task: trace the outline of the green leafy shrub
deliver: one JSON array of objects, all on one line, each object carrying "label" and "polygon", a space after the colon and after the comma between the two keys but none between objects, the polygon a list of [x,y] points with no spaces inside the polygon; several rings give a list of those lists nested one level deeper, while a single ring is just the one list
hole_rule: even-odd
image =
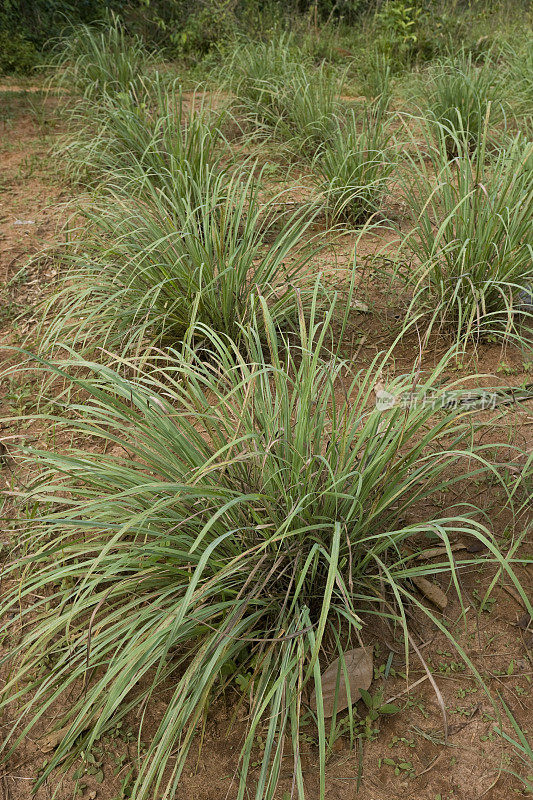
[{"label": "green leafy shrub", "polygon": [[171,41],[178,52],[188,54],[192,53],[203,57],[223,42],[234,37],[237,29],[237,25],[233,10],[234,4],[233,0],[208,0],[199,11],[191,13],[182,29],[171,34]]},{"label": "green leafy shrub", "polygon": [[13,73],[26,75],[32,73],[37,65],[40,63],[40,57],[38,52],[32,42],[27,39],[22,35],[0,30],[0,74]]},{"label": "green leafy shrub", "polygon": [[421,10],[416,21],[416,41],[414,47],[415,55],[417,62],[426,62],[438,57],[442,57],[463,47],[474,55],[480,55],[480,50],[486,40],[482,37],[476,36],[472,31],[475,26],[476,10],[474,6],[468,8],[440,0],[424,0],[420,5]]},{"label": "green leafy shrub", "polygon": [[432,319],[451,326],[459,338],[479,338],[487,335],[509,337],[527,335],[527,323],[531,316],[531,307],[521,301],[521,296],[531,284],[533,245],[531,218],[533,207],[533,144],[519,136],[496,152],[487,153],[487,132],[483,133],[478,146],[472,153],[461,138],[454,137],[454,147],[460,155],[450,160],[448,152],[451,132],[443,126],[436,144],[416,155],[410,154],[404,180],[405,200],[415,219],[415,227],[405,240],[405,245],[411,252],[416,268],[409,267],[407,279],[415,289],[410,314],[424,308]]},{"label": "green leafy shrub", "polygon": [[[262,302],[263,322],[250,330],[247,355],[204,327],[205,353],[189,350],[132,381],[105,367],[75,360],[49,369],[63,379],[72,373],[70,404],[40,421],[76,444],[91,439],[91,448],[25,449],[26,457],[41,468],[25,496],[34,507],[30,524],[21,526],[22,555],[4,568],[4,576],[17,575],[16,585],[3,601],[1,635],[17,630],[9,679],[2,689],[2,711],[22,702],[22,733],[3,738],[1,748],[6,755],[32,731],[34,723],[62,697],[62,739],[39,775],[37,789],[66,758],[89,751],[96,740],[131,711],[139,709],[141,752],[131,798],[175,797],[191,745],[211,704],[225,692],[233,692],[232,703],[246,709],[246,729],[239,760],[237,797],[274,798],[285,754],[293,754],[296,797],[305,798],[299,737],[310,690],[315,689],[320,798],[325,798],[325,767],[329,723],[325,719],[320,670],[356,643],[365,622],[380,614],[395,622],[407,641],[406,608],[412,604],[430,617],[453,642],[453,637],[416,595],[411,578],[435,574],[436,567],[416,561],[418,537],[436,534],[449,550],[437,568],[461,591],[449,538],[458,533],[477,538],[519,590],[528,609],[532,607],[513,573],[513,558],[502,556],[489,531],[472,517],[466,504],[412,524],[403,520],[412,506],[428,510],[441,503],[442,491],[472,471],[478,476],[488,465],[471,444],[472,421],[466,411],[436,410],[432,403],[400,404],[401,393],[436,391],[444,363],[430,376],[401,375],[390,382],[385,408],[372,404],[382,360],[345,380],[346,365],[325,350],[333,308],[326,317],[312,313],[289,351]],[[144,714],[156,696],[168,698],[159,723],[144,736]],[[480,558],[473,555],[460,565],[470,569]],[[254,744],[260,734],[265,747],[258,754]],[[262,329],[268,330],[268,350],[263,347]],[[348,727],[356,724],[351,702]]]},{"label": "green leafy shrub", "polygon": [[4,0],[0,0],[0,30],[4,31],[11,37],[21,36],[34,45],[36,51],[39,52],[46,48],[51,39],[61,35],[67,23],[71,25],[101,21],[111,10],[117,12],[123,11],[129,0],[69,0]]},{"label": "green leafy shrub", "polygon": [[419,4],[413,0],[387,0],[376,13],[376,18],[381,35],[379,41],[379,49],[387,55],[389,59],[397,63],[404,64],[409,62],[415,52],[418,39],[418,25],[422,10]]}]

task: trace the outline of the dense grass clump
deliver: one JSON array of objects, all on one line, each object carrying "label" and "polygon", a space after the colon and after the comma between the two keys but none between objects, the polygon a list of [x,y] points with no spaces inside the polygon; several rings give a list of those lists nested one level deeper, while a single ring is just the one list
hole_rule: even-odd
[{"label": "dense grass clump", "polygon": [[314,172],[318,180],[318,185],[325,199],[326,207],[333,220],[343,219],[352,223],[360,223],[379,211],[388,181],[394,169],[394,161],[391,143],[392,136],[389,121],[386,115],[386,105],[379,101],[364,109],[361,119],[353,109],[344,123],[337,121],[335,130],[329,141],[318,151],[313,163]]},{"label": "dense grass clump", "polygon": [[105,95],[118,95],[138,92],[147,69],[154,60],[147,50],[141,38],[127,33],[118,18],[114,17],[102,25],[77,25],[68,36],[63,37],[58,41],[52,62],[57,71],[53,74],[56,85],[82,96],[86,100],[95,101]]},{"label": "dense grass clump", "polygon": [[284,34],[268,42],[260,42],[238,43],[231,55],[227,65],[228,77],[224,76],[234,94],[237,111],[252,124],[258,125],[275,126],[281,113],[279,99],[283,88],[296,66],[296,61],[293,49],[294,45],[293,38]]},{"label": "dense grass clump", "polygon": [[123,192],[107,194],[96,208],[85,212],[88,226],[80,241],[65,253],[64,260],[69,266],[59,289],[48,304],[42,331],[44,348],[62,339],[81,346],[101,346],[119,351],[143,344],[175,345],[182,340],[192,322],[198,320],[218,332],[239,339],[242,328],[250,324],[258,291],[266,298],[277,325],[287,328],[296,320],[296,289],[305,291],[311,281],[306,276],[324,237],[309,232],[316,210],[279,211],[281,194],[261,203],[259,175],[230,174],[207,166],[197,173],[187,167],[172,174],[171,186],[161,187],[147,178],[140,199],[125,197]]},{"label": "dense grass clump", "polygon": [[86,182],[104,181],[117,189],[120,185],[127,193],[142,194],[147,183],[174,193],[185,171],[197,180],[206,167],[215,168],[219,162],[224,138],[222,132],[225,116],[223,109],[217,111],[207,102],[200,87],[185,98],[179,81],[170,82],[157,72],[141,80],[139,93],[118,98],[107,95],[102,97],[96,110],[88,103],[79,104],[72,114],[70,131],[55,150],[67,164],[70,176]]},{"label": "dense grass clump", "polygon": [[487,153],[487,133],[483,134],[478,146],[472,154],[462,140],[453,138],[459,155],[451,160],[448,155],[449,128],[441,127],[436,145],[426,151],[410,156],[404,180],[405,200],[415,219],[415,226],[404,241],[404,248],[410,249],[414,262],[407,271],[407,280],[415,287],[410,312],[423,311],[434,320],[451,325],[459,338],[476,339],[489,335],[503,337],[527,336],[527,326],[531,324],[531,294],[533,239],[531,220],[533,208],[533,144],[519,136],[496,152]]},{"label": "dense grass clump", "polygon": [[274,127],[276,133],[283,139],[292,143],[296,148],[313,155],[323,142],[328,140],[336,131],[339,117],[342,113],[340,101],[340,84],[336,74],[326,65],[322,64],[318,69],[310,71],[299,65],[295,67],[286,85],[280,90],[279,99],[281,114]]},{"label": "dense grass clump", "polygon": [[392,88],[392,71],[390,61],[385,55],[377,50],[371,50],[362,61],[357,70],[358,80],[363,93],[368,99],[374,101],[381,97],[382,101],[390,99]]},{"label": "dense grass clump", "polygon": [[300,152],[312,155],[324,140],[328,139],[335,130],[337,116],[341,113],[340,88],[342,83],[334,71],[324,62],[317,68],[308,63],[302,63],[293,50],[292,40],[288,37],[282,37],[279,41],[262,44],[252,44],[236,50],[230,63],[231,74],[230,85],[235,96],[236,111],[254,128],[254,133],[277,138],[287,142]]},{"label": "dense grass clump", "polygon": [[512,98],[523,123],[526,118],[531,128],[533,113],[533,50],[531,37],[527,35],[521,46],[514,46],[508,43],[503,48],[506,90],[510,93]]},{"label": "dense grass clump", "polygon": [[[39,776],[40,786],[54,768],[75,753],[88,752],[99,736],[133,709],[149,707],[154,695],[169,697],[159,725],[148,737],[131,798],[173,797],[204,711],[226,690],[239,691],[232,701],[247,708],[247,730],[240,755],[237,797],[274,798],[284,755],[294,764],[295,794],[305,798],[299,738],[311,688],[317,693],[316,719],[321,799],[325,797],[325,766],[328,726],[324,714],[320,675],[324,665],[355,645],[368,611],[394,620],[406,631],[405,607],[412,603],[438,621],[416,596],[410,577],[447,571],[459,592],[459,584],[449,542],[455,532],[479,538],[522,593],[509,560],[501,557],[489,531],[474,519],[466,505],[410,523],[403,521],[410,507],[430,509],[441,501],[441,492],[472,470],[478,476],[487,465],[471,443],[472,426],[467,409],[456,412],[438,403],[402,403],[402,394],[436,392],[444,363],[424,379],[419,373],[395,378],[384,391],[379,382],[380,357],[365,371],[346,375],[347,366],[328,351],[331,315],[302,317],[297,341],[288,349],[261,299],[262,323],[251,327],[245,356],[231,342],[203,327],[204,354],[188,349],[132,382],[107,367],[75,361],[52,368],[63,379],[71,373],[71,405],[47,418],[55,433],[79,444],[91,436],[92,448],[23,450],[40,471],[25,497],[36,505],[30,527],[20,532],[26,555],[5,570],[22,574],[14,591],[4,602],[2,635],[24,622],[24,637],[13,647],[11,677],[3,688],[1,708],[22,702],[23,738],[53,701],[68,696],[63,719],[64,737]],[[416,561],[416,538],[426,534],[438,537],[450,553],[437,567]],[[237,666],[247,680],[239,688],[231,681]],[[260,733],[265,747],[258,754],[253,745]],[[261,330],[267,329],[268,348],[264,348]],[[249,771],[254,760],[260,765],[252,778]],[[356,724],[350,703],[349,724]]]},{"label": "dense grass clump", "polygon": [[503,74],[490,53],[482,63],[477,63],[470,52],[440,59],[425,70],[417,84],[418,88],[417,97],[422,113],[433,126],[439,138],[444,127],[450,130],[450,135],[446,137],[447,148],[450,155],[457,155],[456,138],[463,144],[471,149],[477,145],[482,134],[486,127],[486,118],[489,113],[492,137],[497,134],[497,126],[505,120],[505,102],[507,94]]}]

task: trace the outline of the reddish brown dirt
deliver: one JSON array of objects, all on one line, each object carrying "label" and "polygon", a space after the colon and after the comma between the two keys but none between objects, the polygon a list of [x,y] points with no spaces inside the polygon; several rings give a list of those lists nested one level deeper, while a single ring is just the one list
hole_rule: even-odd
[{"label": "reddish brown dirt", "polygon": [[[448,712],[448,740],[443,743],[443,720],[435,694],[419,661],[414,657],[409,669],[409,692],[402,677],[375,680],[371,691],[383,686],[385,699],[395,698],[402,712],[378,721],[379,733],[374,740],[363,742],[362,755],[342,738],[336,741],[328,761],[327,800],[473,800],[479,798],[499,800],[525,796],[521,782],[508,772],[533,773],[519,761],[514,750],[494,732],[495,714],[492,705],[445,637],[433,629],[421,614],[414,614],[411,621],[421,653],[431,666]],[[28,266],[28,258],[45,244],[61,240],[56,225],[66,218],[64,204],[72,190],[61,181],[48,155],[51,139],[34,121],[23,94],[9,96],[9,111],[0,129],[1,194],[0,199],[0,279],[3,299],[1,329],[5,341],[16,344],[31,326],[32,306],[47,290],[47,282],[53,279],[54,268],[47,263]],[[452,588],[440,578],[435,578],[450,599],[443,618],[494,694],[499,691],[524,731],[531,736],[532,634],[522,628],[524,609],[508,591],[497,587],[487,612],[479,612],[478,601],[493,577],[490,569],[471,570],[463,575],[468,606],[465,623]],[[210,712],[201,751],[193,749],[177,795],[178,800],[219,800],[236,798],[235,772],[245,713],[229,727],[235,700],[229,693]],[[75,778],[75,765],[65,776],[55,775],[36,793],[37,800],[80,798],[118,800],[131,761],[135,756],[138,721],[133,715],[123,727],[101,741],[95,760],[78,783]],[[61,715],[59,708],[45,718],[2,769],[0,785],[2,800],[29,800],[36,775],[49,753],[45,738]],[[362,365],[391,342],[397,327],[398,303],[381,290],[369,293],[370,313],[356,315],[351,355]],[[460,373],[498,372],[499,384],[518,385],[528,378],[521,354],[492,346],[478,349],[477,363],[466,360]],[[472,486],[469,498],[484,508],[504,551],[512,539],[508,515],[499,512],[501,499],[493,485]],[[494,423],[501,441],[501,427],[526,450],[531,447],[533,408],[531,401],[521,410],[511,410],[504,419]],[[374,644],[376,669],[387,662],[390,646],[397,650],[391,666],[400,671],[405,669],[399,640],[369,624],[362,633],[366,645]],[[305,780],[310,800],[318,798],[317,751],[311,735],[304,757]],[[391,235],[370,233],[358,247],[361,260],[391,243]],[[417,353],[417,339],[414,335],[403,342],[396,352],[397,369],[410,368]],[[292,788],[292,763],[289,754],[285,759],[277,800],[289,800]],[[163,693],[153,703],[142,736],[147,741],[166,705]],[[428,349],[430,362],[445,350],[447,343],[436,336]],[[518,571],[524,586],[533,588],[533,572],[522,566]],[[353,237],[347,237],[339,261],[350,259]],[[2,470],[4,486],[13,486],[14,478],[7,463]],[[26,400],[8,395],[7,402],[11,412]],[[9,718],[0,719],[0,736],[9,730]],[[358,793],[358,765],[361,757],[363,774]],[[443,497],[441,510],[458,498]],[[14,325],[15,313],[23,312],[25,320]],[[4,640],[1,644],[3,652],[15,643]],[[0,108],[6,93],[0,89]],[[12,280],[22,270],[22,280]],[[504,730],[513,733],[504,719]],[[362,332],[367,338],[358,345]],[[47,111],[53,121],[53,107]]]}]

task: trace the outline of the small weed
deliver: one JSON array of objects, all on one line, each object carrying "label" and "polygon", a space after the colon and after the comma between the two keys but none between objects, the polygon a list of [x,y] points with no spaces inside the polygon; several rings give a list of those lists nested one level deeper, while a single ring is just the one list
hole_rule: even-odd
[{"label": "small weed", "polygon": [[414,739],[408,739],[404,737],[393,736],[389,745],[390,749],[397,747],[401,745],[412,748],[416,748],[416,743]]},{"label": "small weed", "polygon": [[398,776],[402,775],[408,778],[416,778],[416,771],[411,761],[397,761],[391,758],[383,757],[378,759],[378,768],[384,766],[388,766],[392,767],[395,775]]}]

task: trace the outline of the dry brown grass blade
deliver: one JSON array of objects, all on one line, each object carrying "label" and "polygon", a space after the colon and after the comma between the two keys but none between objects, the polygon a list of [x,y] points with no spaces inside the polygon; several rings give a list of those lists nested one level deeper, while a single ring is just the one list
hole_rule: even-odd
[{"label": "dry brown grass blade", "polygon": [[407,631],[408,638],[411,645],[417,654],[421,663],[434,690],[437,698],[437,701],[442,712],[444,728],[444,741],[447,742],[448,736],[448,726],[445,703],[441,692],[431,672],[420,651],[409,632]]}]

